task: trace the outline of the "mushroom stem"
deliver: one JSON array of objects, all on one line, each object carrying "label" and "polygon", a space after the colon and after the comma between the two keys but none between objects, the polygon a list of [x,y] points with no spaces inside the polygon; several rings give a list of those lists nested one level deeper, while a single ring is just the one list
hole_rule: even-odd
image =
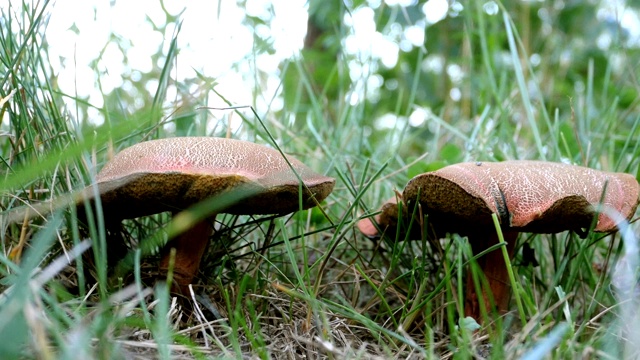
[{"label": "mushroom stem", "polygon": [[[510,288],[508,273],[501,249],[497,249],[476,260],[481,268],[489,286],[495,308],[499,314],[507,313],[510,294],[509,292]],[[470,316],[479,321],[482,313],[478,297],[470,269],[467,274],[465,301],[465,316]],[[470,237],[470,240],[474,254],[479,253],[496,244],[499,242],[496,232],[493,231],[488,234],[484,234],[480,237]],[[513,258],[518,231],[503,231],[504,239],[506,243],[508,253],[510,258]],[[487,312],[491,314],[491,298],[488,291],[484,289],[482,295]]]},{"label": "mushroom stem", "polygon": [[174,285],[171,290],[183,294],[188,294],[188,286],[197,274],[201,259],[205,252],[209,243],[209,239],[213,232],[212,225],[215,215],[195,224],[189,229],[170,241],[162,250],[162,258],[159,266],[161,273],[167,273],[170,267],[171,253],[171,249],[176,249],[175,254],[173,272]]}]

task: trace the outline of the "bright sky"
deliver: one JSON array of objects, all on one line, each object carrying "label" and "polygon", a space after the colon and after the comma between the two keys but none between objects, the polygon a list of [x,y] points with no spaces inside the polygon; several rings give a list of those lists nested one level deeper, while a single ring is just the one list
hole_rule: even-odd
[{"label": "bright sky", "polygon": [[[254,105],[259,114],[282,109],[280,70],[283,60],[297,56],[303,45],[307,20],[307,0],[246,0],[246,6],[240,7],[233,1],[192,0],[187,2],[176,0],[163,0],[165,10],[182,21],[182,27],[178,36],[179,55],[171,74],[174,82],[182,84],[184,79],[193,79],[199,73],[216,81],[216,90],[235,105]],[[130,77],[134,82],[153,67],[151,56],[162,46],[165,54],[175,29],[170,25],[164,34],[153,27],[163,28],[167,19],[159,1],[153,0],[55,0],[48,6],[46,34],[49,59],[60,89],[63,93],[85,99],[98,109],[103,106],[103,95],[115,89],[133,91],[133,84],[125,78]],[[418,0],[367,0],[367,5],[352,9],[342,19],[349,30],[343,42],[343,52],[357,60],[348,63],[352,86],[346,100],[355,105],[365,97],[375,98],[377,89],[383,85],[381,76],[376,75],[379,65],[390,68],[396,65],[400,51],[407,51],[424,45],[426,27],[445,18],[449,7],[447,0],[429,0],[421,7],[426,16],[410,26],[395,27],[386,35],[375,30],[374,10],[381,6],[383,1],[389,6],[406,6],[415,4]],[[274,53],[253,53],[254,35],[273,41]],[[269,26],[259,25],[252,29],[242,24],[247,15],[263,19]],[[19,12],[23,0],[0,0],[0,7],[6,9],[11,3],[14,14]],[[102,113],[89,107],[89,120],[99,125],[103,120]],[[225,107],[226,103],[210,92],[207,105]],[[260,97],[254,100],[253,95],[257,73],[268,74],[259,79]],[[167,90],[167,99],[175,99],[178,89],[171,84]],[[144,85],[152,95],[158,85],[157,81],[149,81]],[[75,105],[72,98],[64,98],[72,115]],[[0,123],[0,127],[8,126],[6,118]]]},{"label": "bright sky", "polygon": [[[64,93],[86,95],[94,106],[102,106],[102,93],[107,93],[116,88],[128,88],[130,84],[123,83],[122,74],[145,73],[152,69],[151,57],[163,43],[165,54],[174,30],[171,26],[165,34],[154,29],[151,22],[162,27],[166,19],[158,1],[150,0],[122,1],[88,0],[58,0],[53,6],[46,34],[50,46],[49,53],[52,66],[57,72],[59,86]],[[307,15],[304,2],[300,0],[276,0],[268,2],[261,0],[248,0],[246,9],[237,7],[235,1],[215,1],[199,0],[189,1],[186,7],[182,1],[169,0],[164,2],[166,10],[173,15],[180,15],[182,26],[178,39],[179,55],[172,74],[177,81],[195,77],[196,71],[216,79],[219,84],[216,89],[237,104],[251,104],[251,86],[247,82],[249,77],[240,74],[251,74],[253,35],[242,23],[246,14],[267,19],[271,18],[269,6],[273,6],[274,17],[271,21],[272,27],[259,29],[268,32],[275,42],[276,53],[272,55],[258,55],[255,64],[261,71],[277,73],[277,66],[284,59],[296,53],[302,46],[306,28]],[[151,92],[155,91],[157,82],[145,84]],[[127,54],[128,64],[124,63],[123,51]],[[239,64],[240,72],[231,68],[235,64]],[[98,75],[103,92],[97,88]],[[170,87],[169,98],[177,89]],[[91,64],[98,58],[97,67]],[[211,105],[224,105],[216,101]]]},{"label": "bright sky", "polygon": [[[195,77],[196,71],[217,81],[216,90],[238,106],[252,104],[256,68],[269,76],[259,85],[262,97],[255,105],[259,114],[280,109],[283,103],[276,95],[280,85],[279,67],[283,60],[297,55],[302,46],[306,32],[307,12],[307,0],[246,0],[246,7],[238,7],[235,1],[192,0],[187,2],[175,0],[164,0],[165,9],[172,15],[179,15],[183,25],[178,38],[179,56],[171,74],[176,82]],[[152,23],[162,27],[165,22],[165,15],[157,0],[57,0],[49,10],[49,19],[46,35],[49,46],[49,59],[58,79],[59,88],[65,93],[89,98],[89,102],[96,107],[103,106],[102,93],[108,93],[115,88],[130,89],[133,85],[123,81],[123,75],[132,74],[133,80],[152,68],[151,57],[163,43],[166,51],[173,32],[172,27],[164,34],[154,29]],[[366,97],[375,98],[376,90],[382,85],[382,78],[376,74],[379,65],[389,67],[395,66],[400,51],[409,51],[413,48],[423,46],[427,27],[449,16],[457,16],[464,8],[460,2],[445,0],[429,0],[421,6],[424,17],[408,27],[392,27],[385,35],[375,30],[374,11],[384,1],[388,6],[398,5],[405,6],[415,4],[418,0],[367,0],[367,6],[361,6],[345,14],[343,21],[349,32],[343,43],[343,51],[358,60],[348,63],[352,86],[347,100],[354,105]],[[602,7],[597,14],[599,18],[621,19],[624,27],[638,39],[638,19],[635,13],[625,10],[624,1],[616,0],[612,4]],[[249,27],[242,24],[246,14],[263,19],[272,26],[256,26],[255,33],[273,41],[275,53],[254,55],[252,51],[254,35]],[[499,6],[490,0],[483,3],[483,8],[488,15],[497,15]],[[453,82],[464,75],[453,63],[446,70]],[[438,68],[438,54],[430,54],[423,65],[429,68]],[[210,106],[227,106],[213,95],[208,98]],[[0,6],[6,7],[9,1],[18,9],[21,0],[0,0]],[[418,112],[411,121],[418,124],[424,120],[424,114]],[[168,90],[168,99],[174,98],[177,90],[171,85]],[[158,84],[152,81],[145,85],[153,94]],[[455,102],[461,97],[454,87],[450,95]],[[95,110],[89,117],[100,122],[101,115]],[[598,39],[598,43],[606,43],[606,39]],[[129,62],[125,65],[123,51]],[[389,119],[390,125],[398,119]]]},{"label": "bright sky", "polygon": [[[241,105],[251,104],[255,68],[272,75],[261,87],[264,99],[272,99],[279,86],[279,66],[283,60],[296,55],[302,47],[306,31],[307,5],[305,0],[247,0],[245,9],[238,7],[235,1],[194,0],[190,1],[164,0],[165,9],[172,15],[180,15],[183,25],[178,37],[179,55],[172,74],[176,81],[195,77],[196,71],[217,80],[216,90],[234,103]],[[100,108],[103,104],[102,93],[107,93],[116,88],[130,88],[121,75],[145,73],[152,68],[151,57],[163,43],[166,48],[170,41],[172,30],[164,34],[154,29],[147,17],[156,25],[165,24],[165,15],[156,0],[117,1],[97,0],[58,0],[52,5],[46,34],[49,45],[49,57],[58,77],[58,85],[63,92],[89,98],[89,102]],[[364,96],[364,84],[357,85],[359,80],[368,78],[377,69],[368,67],[372,59],[380,59],[383,66],[392,67],[396,65],[399,50],[423,45],[425,25],[444,19],[447,9],[447,0],[430,0],[423,7],[425,19],[399,33],[384,35],[375,30],[373,8],[380,6],[380,0],[368,0],[370,6],[359,7],[344,17],[345,24],[352,29],[344,44],[345,53],[355,54],[362,60],[349,66],[355,89],[349,99],[354,104]],[[242,24],[246,14],[267,20],[272,26],[256,27],[257,34],[264,34],[274,41],[275,54],[261,54],[254,58],[252,53],[253,35],[250,29]],[[386,0],[387,5],[411,5],[417,0]],[[220,99],[210,98],[210,106],[226,106]],[[256,104],[259,114],[266,110],[266,102]],[[270,110],[277,110],[283,105],[277,99]],[[155,91],[157,82],[145,84],[151,92]],[[176,88],[170,86],[168,97],[175,95]],[[368,88],[379,86],[374,77]],[[124,64],[123,50],[130,63]],[[101,118],[97,111],[90,118]]]}]

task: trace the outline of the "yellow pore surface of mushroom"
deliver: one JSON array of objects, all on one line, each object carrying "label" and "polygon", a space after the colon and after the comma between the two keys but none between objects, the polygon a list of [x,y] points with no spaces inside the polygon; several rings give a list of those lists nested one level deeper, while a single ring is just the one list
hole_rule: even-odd
[{"label": "yellow pore surface of mushroom", "polygon": [[238,214],[272,214],[292,212],[299,209],[299,199],[300,179],[303,183],[303,209],[309,208],[321,201],[333,190],[335,179],[316,173],[296,159],[287,155],[288,164],[280,152],[269,147],[235,139],[208,137],[178,137],[143,142],[124,149],[105,165],[97,177],[97,184],[104,207],[117,209],[121,218],[135,217],[165,211],[170,211],[185,208],[210,197],[234,190],[246,191],[249,195],[242,205],[233,205],[223,212]]}]

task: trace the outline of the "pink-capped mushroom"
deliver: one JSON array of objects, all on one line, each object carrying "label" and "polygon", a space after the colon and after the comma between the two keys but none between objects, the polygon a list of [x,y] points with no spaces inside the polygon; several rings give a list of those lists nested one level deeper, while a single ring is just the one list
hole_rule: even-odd
[{"label": "pink-capped mushroom", "polygon": [[[614,210],[626,219],[631,219],[639,203],[640,184],[632,175],[600,171],[584,167],[550,162],[521,160],[498,162],[470,162],[448,166],[439,170],[419,175],[410,180],[401,195],[408,213],[419,203],[423,214],[428,215],[428,236],[441,237],[448,233],[457,233],[468,238],[474,253],[480,253],[498,242],[497,233],[492,220],[492,213],[498,217],[509,255],[513,256],[515,242],[519,232],[544,233],[554,233],[570,230],[584,237],[591,226],[599,203]],[[497,310],[502,312],[507,309],[509,296],[508,276],[501,251],[492,251],[477,260],[489,284]],[[467,276],[465,314],[480,320],[481,309],[471,277]],[[608,232],[616,230],[617,222],[601,211],[597,217],[593,232]],[[380,213],[375,220],[380,228],[394,235],[396,219],[387,210]],[[370,219],[363,219],[360,228],[369,229]],[[488,294],[484,294],[485,303],[489,305]],[[420,236],[413,231],[410,237]],[[371,232],[362,232],[371,237]]]},{"label": "pink-capped mushroom", "polygon": [[379,226],[383,225],[388,229],[395,229],[398,221],[398,200],[402,198],[400,194],[397,194],[385,201],[379,210],[379,214],[375,215],[373,219],[369,218],[363,219],[356,224],[360,232],[366,236],[372,238],[378,237],[382,234],[377,233]]},{"label": "pink-capped mushroom", "polygon": [[[96,181],[105,217],[111,222],[169,211],[175,214],[207,199],[235,192],[239,200],[217,212],[241,215],[268,214],[285,214],[315,206],[329,195],[335,183],[335,179],[318,174],[296,159],[287,155],[288,163],[280,152],[268,147],[241,140],[211,137],[176,137],[142,142],[123,150],[104,166],[97,176]],[[188,230],[168,242],[159,268],[166,271],[169,266],[169,249],[175,248],[174,278],[180,291],[184,291],[195,276],[213,230],[211,225],[216,214],[210,214],[207,219],[195,224]],[[89,198],[93,190],[88,189]]]}]

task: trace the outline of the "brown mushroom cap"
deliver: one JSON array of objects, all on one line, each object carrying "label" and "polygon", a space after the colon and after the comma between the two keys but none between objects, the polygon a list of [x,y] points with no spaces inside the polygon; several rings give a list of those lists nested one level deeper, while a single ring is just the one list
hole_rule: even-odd
[{"label": "brown mushroom cap", "polygon": [[[429,235],[440,237],[449,232],[468,236],[473,252],[477,254],[498,242],[491,215],[495,213],[500,220],[508,254],[512,256],[515,249],[515,241],[519,232],[550,233],[571,230],[581,233],[591,227],[599,203],[618,212],[622,218],[630,219],[638,206],[640,186],[635,178],[629,174],[604,172],[578,166],[538,161],[506,161],[498,163],[483,162],[465,163],[450,166],[414,177],[405,187],[402,197],[406,207],[404,214],[410,213],[418,203],[421,207],[421,213],[428,215]],[[476,288],[471,275],[467,276],[465,303],[465,314],[480,320],[482,303],[488,306],[491,293],[498,311],[507,311],[509,279],[502,251],[493,251],[477,260],[487,279],[490,288],[482,290],[482,297],[475,293]],[[392,203],[388,202],[376,218],[380,228],[394,235],[397,229],[397,205],[393,213]],[[618,223],[604,213],[599,213],[594,230],[600,232],[612,231]],[[368,217],[360,221],[358,226],[364,234],[371,237],[379,234]],[[418,227],[411,230],[410,238],[416,238],[421,235]]]},{"label": "brown mushroom cap", "polygon": [[[409,208],[418,197],[424,212],[430,214],[430,223],[444,231],[453,231],[465,234],[464,228],[491,226],[491,214],[496,213],[501,220],[502,226],[528,232],[548,233],[589,228],[595,212],[595,207],[600,201],[606,186],[602,203],[618,212],[623,218],[628,219],[633,215],[638,205],[640,188],[637,180],[629,174],[605,172],[583,167],[558,163],[520,160],[494,163],[488,162],[472,162],[453,165],[414,177],[406,186],[403,195]],[[613,230],[617,223],[604,213],[599,213],[594,231],[605,232]]]},{"label": "brown mushroom cap", "polygon": [[[121,219],[130,218],[167,211],[181,210],[212,196],[219,195],[231,190],[245,189],[250,196],[240,205],[229,206],[224,212],[235,214],[274,214],[287,213],[299,210],[299,179],[278,150],[246,141],[225,138],[205,137],[177,137],[143,142],[124,149],[105,165],[96,178],[105,214]],[[329,195],[335,183],[335,179],[318,174],[294,158],[286,156],[290,163],[304,183],[303,192],[303,209],[309,208],[321,201]]]}]

